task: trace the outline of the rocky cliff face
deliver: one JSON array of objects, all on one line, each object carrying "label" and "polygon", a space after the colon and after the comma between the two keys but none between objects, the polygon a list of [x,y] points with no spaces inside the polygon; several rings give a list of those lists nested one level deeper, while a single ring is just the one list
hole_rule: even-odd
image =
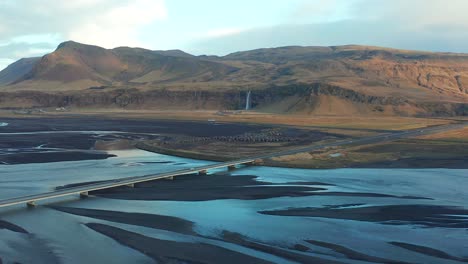
[{"label": "rocky cliff face", "polygon": [[[157,110],[244,110],[246,98],[246,91],[232,90],[219,92],[213,91],[141,91],[137,89],[117,89],[109,91],[66,92],[50,93],[36,91],[6,92],[0,93],[0,104],[5,108],[15,109],[28,108],[109,108]],[[251,101],[253,108],[268,111],[286,113],[294,113],[323,114],[322,108],[329,109],[327,114],[336,114],[342,103],[353,102],[345,108],[344,115],[359,114],[364,110],[364,114],[380,114],[412,116],[445,116],[468,115],[468,104],[460,103],[422,103],[396,97],[387,97],[371,96],[334,86],[317,83],[310,85],[306,84],[298,85],[272,87],[267,89],[256,90],[251,93]],[[327,103],[328,98],[336,98],[331,103]]]}]

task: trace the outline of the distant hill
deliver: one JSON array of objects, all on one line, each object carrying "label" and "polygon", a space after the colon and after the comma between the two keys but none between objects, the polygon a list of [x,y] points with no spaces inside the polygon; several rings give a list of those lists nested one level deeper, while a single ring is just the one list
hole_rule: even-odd
[{"label": "distant hill", "polygon": [[6,68],[2,71],[0,73],[0,85],[7,85],[19,79],[31,71],[33,67],[40,59],[39,57],[34,57],[36,58],[24,58],[17,61],[11,64]]},{"label": "distant hill", "polygon": [[[47,107],[63,104],[75,106],[182,109],[230,109],[241,108],[247,90],[252,90],[252,102],[255,109],[283,113],[336,114],[441,115],[465,114],[468,110],[468,54],[420,52],[377,47],[351,45],[324,47],[304,47],[296,46],[262,49],[232,53],[226,56],[194,56],[179,50],[159,51],[125,47],[109,49],[69,41],[60,44],[55,51],[40,58],[24,59],[14,63],[0,73],[0,91],[14,94],[15,99],[7,104],[12,108],[16,99],[22,97],[21,104]],[[31,99],[25,90],[37,92],[36,98],[59,92],[55,97],[47,99]],[[65,103],[56,96],[67,96]],[[124,95],[125,100],[115,99]],[[7,105],[0,100],[0,106]]]},{"label": "distant hill", "polygon": [[155,50],[157,51],[153,51],[153,52],[161,55],[177,57],[186,57],[191,58],[195,57],[195,56],[185,52],[181,50]]},{"label": "distant hill", "polygon": [[209,61],[202,61],[180,51],[154,51],[138,48],[121,47],[110,50],[95,46],[68,41],[59,45],[57,49],[39,60],[29,72],[25,74],[14,83],[17,88],[25,87],[30,88],[32,82],[36,90],[48,90],[53,82],[53,87],[62,89],[86,89],[92,86],[117,86],[133,83],[161,82],[185,80],[190,81],[209,78],[211,76],[224,75],[237,69],[227,65]]}]

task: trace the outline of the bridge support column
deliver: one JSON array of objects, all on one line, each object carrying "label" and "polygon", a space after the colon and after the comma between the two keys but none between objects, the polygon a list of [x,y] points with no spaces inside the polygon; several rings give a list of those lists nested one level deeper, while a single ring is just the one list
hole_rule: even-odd
[{"label": "bridge support column", "polygon": [[197,173],[200,175],[206,175],[207,174],[207,170],[201,170]]},{"label": "bridge support column", "polygon": [[229,172],[230,171],[237,169],[236,168],[236,166],[235,165],[231,165],[227,167]]},{"label": "bridge support column", "polygon": [[28,208],[33,208],[37,206],[35,202],[36,201],[29,201],[31,202],[27,202],[27,204],[26,204]]},{"label": "bridge support column", "polygon": [[89,197],[89,193],[86,191],[87,192],[82,192],[78,195],[80,195],[80,198],[83,198],[81,199]]},{"label": "bridge support column", "polygon": [[134,188],[135,186],[135,184],[133,183],[125,185],[130,188]]}]

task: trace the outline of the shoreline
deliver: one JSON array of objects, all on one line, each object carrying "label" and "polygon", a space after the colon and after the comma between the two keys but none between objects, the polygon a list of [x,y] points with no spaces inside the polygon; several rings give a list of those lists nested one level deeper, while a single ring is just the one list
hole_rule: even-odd
[{"label": "shoreline", "polygon": [[[440,157],[438,158],[404,158],[396,160],[384,160],[376,162],[366,163],[356,163],[349,166],[322,166],[318,167],[313,164],[298,164],[288,161],[279,161],[271,159],[265,160],[262,161],[263,166],[285,168],[308,169],[338,169],[342,168],[381,169],[389,169],[393,168],[398,169],[434,169],[438,168],[443,169],[468,169],[468,156],[462,156],[457,159]],[[139,142],[134,146],[138,149],[154,153],[184,158],[220,162],[224,162],[239,159],[248,158],[246,157],[238,157],[234,158],[220,155],[211,155],[197,152],[166,148],[159,146],[150,145],[146,143]]]}]

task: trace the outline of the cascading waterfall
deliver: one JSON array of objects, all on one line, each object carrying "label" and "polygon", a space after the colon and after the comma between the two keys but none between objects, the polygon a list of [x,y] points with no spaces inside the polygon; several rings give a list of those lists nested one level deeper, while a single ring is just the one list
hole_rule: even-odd
[{"label": "cascading waterfall", "polygon": [[250,110],[251,106],[251,91],[248,91],[247,95],[246,100],[245,110]]}]

